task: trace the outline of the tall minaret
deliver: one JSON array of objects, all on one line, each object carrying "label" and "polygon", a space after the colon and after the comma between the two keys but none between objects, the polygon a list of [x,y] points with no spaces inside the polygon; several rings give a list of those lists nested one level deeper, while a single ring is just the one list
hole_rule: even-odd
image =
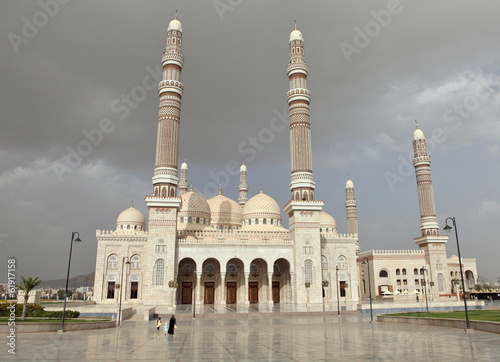
[{"label": "tall minaret", "polygon": [[162,57],[163,77],[158,86],[159,99],[159,110],[157,136],[156,159],[153,181],[154,191],[154,196],[167,197],[173,197],[177,196],[178,175],[177,165],[178,159],[178,140],[180,119],[181,101],[183,94],[183,85],[180,81],[181,72],[183,67],[184,59],[181,53],[182,37],[182,27],[176,16],[170,23],[167,30],[167,41],[166,50]]},{"label": "tall minaret", "polygon": [[181,166],[180,176],[179,187],[179,197],[188,191],[188,166],[186,162],[184,161]]},{"label": "tall minaret", "polygon": [[243,163],[240,168],[240,180],[238,188],[239,190],[239,194],[238,203],[243,207],[248,200],[248,189],[247,172],[247,168]]},{"label": "tall minaret", "polygon": [[294,242],[294,264],[297,270],[291,278],[291,282],[297,292],[293,295],[294,303],[323,303],[323,295],[321,264],[320,214],[325,204],[321,201],[314,201],[314,195],[315,183],[313,179],[312,168],[312,155],[310,121],[309,111],[310,93],[306,84],[308,69],[304,59],[304,44],[301,32],[296,28],[290,33],[289,50],[290,61],[287,69],[290,85],[290,89],[287,94],[287,100],[289,107],[290,135],[291,177],[290,189],[292,194],[290,201],[285,205],[284,209],[289,218],[289,226],[291,237]]},{"label": "tall minaret", "polygon": [[296,28],[290,33],[289,48],[290,61],[287,70],[287,74],[289,78],[290,88],[287,94],[287,100],[289,107],[290,129],[291,178],[290,188],[292,193],[291,200],[314,200],[314,194],[315,184],[312,171],[312,157],[311,132],[309,106],[311,98],[307,85],[308,66],[305,61],[304,54],[304,41],[301,32]]},{"label": "tall minaret", "polygon": [[[446,243],[449,236],[439,235],[439,225],[437,221],[430,167],[430,158],[427,152],[424,133],[417,127],[413,134],[413,145],[414,157],[413,164],[415,168],[420,214],[420,225],[421,235],[413,240],[425,254],[426,280],[430,282],[426,288],[427,292],[432,298],[436,297],[441,293],[448,293],[452,291],[447,287],[451,284],[448,273],[443,267],[446,263],[447,258],[446,251]],[[433,288],[428,286],[434,283],[437,287]]]},{"label": "tall minaret", "polygon": [[345,185],[346,199],[345,204],[346,208],[347,226],[347,234],[358,234],[357,208],[356,204],[354,184],[349,178]]},{"label": "tall minaret", "polygon": [[420,214],[420,228],[422,236],[435,236],[439,235],[439,225],[437,221],[432,182],[431,175],[430,164],[431,162],[427,152],[424,133],[417,126],[413,134],[413,147],[414,155],[413,164],[415,168]]}]

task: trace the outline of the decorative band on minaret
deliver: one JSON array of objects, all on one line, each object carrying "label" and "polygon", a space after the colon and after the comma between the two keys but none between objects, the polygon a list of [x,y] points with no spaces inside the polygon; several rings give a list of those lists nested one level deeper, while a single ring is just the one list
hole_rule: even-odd
[{"label": "decorative band on minaret", "polygon": [[247,168],[243,163],[240,168],[240,180],[238,188],[239,190],[239,196],[238,201],[239,205],[244,206],[248,200],[248,187],[247,172]]},{"label": "decorative band on minaret", "polygon": [[346,199],[345,203],[346,207],[347,229],[347,234],[358,234],[357,208],[357,204],[356,203],[354,186],[353,182],[349,179],[346,183],[345,189],[346,193]]},{"label": "decorative band on minaret", "polygon": [[308,67],[305,61],[304,54],[304,41],[301,32],[296,28],[290,33],[289,50],[290,61],[287,69],[290,85],[290,89],[287,94],[287,100],[289,107],[290,129],[291,180],[290,187],[292,194],[292,200],[314,200],[314,194],[315,184],[312,171],[312,152],[311,137],[310,114],[310,92],[307,88],[307,83]]},{"label": "decorative band on minaret", "polygon": [[421,236],[439,236],[439,225],[437,221],[430,166],[431,161],[427,151],[424,133],[417,126],[413,134],[413,147],[414,155],[413,164],[415,169],[421,222],[420,226],[421,232]]},{"label": "decorative band on minaret", "polygon": [[181,73],[184,63],[184,59],[181,53],[182,41],[182,27],[176,16],[170,23],[167,30],[167,41],[166,50],[162,57],[163,75],[158,87],[159,99],[159,108],[157,137],[156,160],[153,179],[154,195],[161,197],[173,197],[177,196],[178,175],[177,165],[178,161],[178,140],[180,120],[181,102],[183,94],[183,85],[180,81]]}]

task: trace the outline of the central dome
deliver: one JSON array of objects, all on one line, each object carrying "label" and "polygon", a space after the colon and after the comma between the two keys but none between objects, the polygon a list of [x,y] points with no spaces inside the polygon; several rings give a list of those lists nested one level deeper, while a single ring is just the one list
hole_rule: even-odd
[{"label": "central dome", "polygon": [[241,227],[242,213],[241,206],[233,200],[232,200],[220,193],[207,201],[211,211],[212,225],[217,226],[222,226]]},{"label": "central dome", "polygon": [[145,224],[145,219],[142,213],[138,210],[132,206],[120,213],[117,219],[116,226],[117,229],[127,229],[144,230]]},{"label": "central dome", "polygon": [[267,195],[261,192],[248,200],[243,209],[243,220],[258,218],[266,218],[277,219],[281,221],[281,210],[277,202],[271,197]]},{"label": "central dome", "polygon": [[321,230],[327,232],[336,231],[337,226],[336,223],[335,219],[329,214],[323,211],[322,211],[319,216]]}]

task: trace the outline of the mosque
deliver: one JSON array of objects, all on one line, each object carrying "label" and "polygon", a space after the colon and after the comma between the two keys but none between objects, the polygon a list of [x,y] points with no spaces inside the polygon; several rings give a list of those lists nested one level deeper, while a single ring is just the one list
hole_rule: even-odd
[{"label": "mosque", "polygon": [[[166,49],[162,57],[163,77],[158,86],[159,102],[156,154],[152,194],[144,198],[149,211],[148,219],[132,206],[118,216],[115,230],[97,230],[96,235],[98,241],[94,289],[94,301],[98,304],[116,304],[121,296],[124,304],[171,307],[182,304],[251,304],[255,303],[282,304],[336,304],[339,299],[345,309],[353,311],[370,292],[375,298],[393,294],[420,293],[424,279],[437,283],[427,291],[437,297],[452,293],[459,261],[455,258],[447,259],[445,245],[448,237],[439,235],[430,170],[430,159],[427,154],[424,134],[418,127],[414,134],[415,165],[421,215],[421,235],[415,239],[418,250],[359,251],[358,226],[354,183],[348,179],[345,185],[347,230],[339,234],[335,219],[323,211],[324,202],[315,199],[315,183],[312,168],[311,126],[309,109],[311,98],[307,85],[308,67],[304,57],[304,39],[297,27],[290,33],[287,72],[290,85],[287,95],[290,124],[291,197],[282,210],[276,201],[261,191],[249,198],[246,165],[240,167],[239,197],[237,201],[224,196],[222,190],[209,200],[189,189],[187,163],[183,163],[178,171],[178,150],[181,103],[184,85],[180,82],[184,61],[181,51],[183,36],[181,22],[176,17],[168,24]],[[468,280],[473,283],[477,273],[474,259],[467,259]],[[282,211],[289,218],[288,229],[282,227]]]}]

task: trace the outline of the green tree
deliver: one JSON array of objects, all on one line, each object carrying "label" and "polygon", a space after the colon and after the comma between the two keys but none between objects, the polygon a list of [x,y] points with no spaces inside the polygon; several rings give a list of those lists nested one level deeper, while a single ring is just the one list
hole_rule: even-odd
[{"label": "green tree", "polygon": [[[60,289],[60,291],[59,289],[57,293],[58,295],[58,299],[60,300],[64,300],[64,294],[65,290]],[[67,290],[66,293],[66,297],[69,298],[72,296],[72,292],[71,290]]]},{"label": "green tree", "polygon": [[481,292],[483,290],[483,286],[480,284],[476,284],[474,287],[475,290],[479,292]]},{"label": "green tree", "polygon": [[34,278],[30,277],[26,279],[22,275],[21,278],[22,283],[20,284],[16,284],[16,287],[20,290],[21,290],[25,292],[24,298],[24,302],[22,314],[22,320],[25,320],[27,304],[28,304],[29,293],[41,283],[42,283],[42,280],[39,280],[38,277]]}]

